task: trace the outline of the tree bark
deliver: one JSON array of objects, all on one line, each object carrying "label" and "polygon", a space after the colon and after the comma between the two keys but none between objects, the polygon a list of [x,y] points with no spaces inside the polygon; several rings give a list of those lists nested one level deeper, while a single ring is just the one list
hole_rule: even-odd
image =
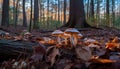
[{"label": "tree bark", "polygon": [[58,23],[60,23],[60,0],[58,0]]},{"label": "tree bark", "polygon": [[[40,45],[38,43],[34,43],[25,41],[19,41],[7,40],[1,39],[0,42],[0,58],[1,60],[0,61],[6,60],[11,58],[11,59],[15,58],[14,59],[18,57],[18,55],[19,57],[21,53],[21,58],[23,58],[22,54],[23,55],[26,55],[27,56],[31,54],[32,54],[33,50],[32,47],[35,46]],[[24,58],[25,58],[25,57],[24,56]]]},{"label": "tree bark", "polygon": [[66,8],[67,4],[66,0],[64,0],[64,24],[66,24]]},{"label": "tree bark", "polygon": [[115,21],[115,2],[116,1],[112,0],[112,25]]},{"label": "tree bark", "polygon": [[89,5],[90,1],[91,0],[86,1],[88,2],[87,5],[87,20],[89,17],[89,12],[90,8],[89,10],[90,3]]},{"label": "tree bark", "polygon": [[96,16],[97,20],[97,28],[100,23],[100,0],[98,0],[97,3],[97,12]]},{"label": "tree bark", "polygon": [[31,32],[32,26],[32,10],[33,10],[32,6],[33,8],[32,3],[33,0],[31,0],[31,6],[30,17],[30,21],[29,28],[29,32]]},{"label": "tree bark", "polygon": [[39,17],[39,7],[38,2],[39,4],[38,0],[34,0],[34,22],[33,27],[35,30],[38,26],[37,25]]},{"label": "tree bark", "polygon": [[91,20],[93,23],[94,24],[95,23],[94,14],[94,0],[91,0],[90,5],[90,16]]},{"label": "tree bark", "polygon": [[2,13],[2,20],[1,25],[4,26],[9,26],[9,0],[3,0]]},{"label": "tree bark", "polygon": [[109,27],[110,25],[109,19],[110,21],[109,16],[109,0],[106,0],[106,23]]},{"label": "tree bark", "polygon": [[15,17],[14,26],[16,29],[17,25],[18,17],[18,12],[19,0],[17,0],[16,6],[15,9]]},{"label": "tree bark", "polygon": [[87,24],[85,17],[85,13],[84,9],[83,0],[70,0],[70,6],[69,19],[67,23],[68,24],[66,24],[61,27],[69,27],[74,28],[75,27],[76,28],[80,28],[89,27],[91,26]]},{"label": "tree bark", "polygon": [[25,1],[27,0],[23,0],[23,7],[22,5],[23,9],[23,27],[27,27],[27,21],[25,8]]},{"label": "tree bark", "polygon": [[49,0],[47,0],[47,28],[49,28]]}]

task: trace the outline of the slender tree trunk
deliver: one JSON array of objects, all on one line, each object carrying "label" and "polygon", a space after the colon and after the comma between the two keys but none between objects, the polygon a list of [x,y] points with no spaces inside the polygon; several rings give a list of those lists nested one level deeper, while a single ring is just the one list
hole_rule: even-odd
[{"label": "slender tree trunk", "polygon": [[62,1],[60,1],[60,11],[61,9],[60,14],[60,22],[63,23],[62,17],[63,18],[62,14],[63,10],[63,8],[62,4],[63,6]]},{"label": "slender tree trunk", "polygon": [[112,25],[115,21],[115,2],[116,1],[112,0]]},{"label": "slender tree trunk", "polygon": [[38,26],[37,25],[39,17],[39,7],[38,2],[39,4],[38,0],[34,0],[34,22],[33,27],[35,30]]},{"label": "slender tree trunk", "polygon": [[89,4],[90,0],[88,0],[87,9],[87,18],[89,18],[89,9],[90,11],[89,7],[90,5]]},{"label": "slender tree trunk", "polygon": [[42,7],[41,0],[39,0],[39,10],[40,8],[39,15],[39,20],[41,23],[42,19],[41,17],[42,15]]},{"label": "slender tree trunk", "polygon": [[17,0],[16,6],[15,9],[15,18],[14,27],[16,28],[17,27],[18,15],[18,10],[19,0]]},{"label": "slender tree trunk", "polygon": [[70,7],[69,18],[68,23],[62,26],[63,27],[70,27],[74,28],[72,27],[81,28],[86,27],[90,27],[87,23],[85,18],[85,14],[83,2],[85,1],[81,0],[70,0]]},{"label": "slender tree trunk", "polygon": [[58,0],[58,22],[60,22],[60,0]]},{"label": "slender tree trunk", "polygon": [[106,0],[106,22],[109,27],[110,25],[109,19],[110,21],[109,16],[109,0]]},{"label": "slender tree trunk", "polygon": [[2,13],[2,20],[1,25],[4,26],[9,26],[9,0],[3,0]]},{"label": "slender tree trunk", "polygon": [[98,0],[97,3],[97,11],[96,15],[97,21],[97,28],[100,22],[100,0]]},{"label": "slender tree trunk", "polygon": [[64,24],[66,24],[66,12],[67,2],[68,1],[64,0]]},{"label": "slender tree trunk", "polygon": [[32,29],[32,15],[33,5],[32,4],[33,0],[31,0],[31,7],[30,18],[29,30],[30,33]]},{"label": "slender tree trunk", "polygon": [[13,0],[13,22],[15,22],[15,0]]},{"label": "slender tree trunk", "polygon": [[47,28],[49,28],[49,0],[47,0]]},{"label": "slender tree trunk", "polygon": [[23,9],[23,27],[27,27],[27,21],[25,8],[25,0],[23,0],[23,7],[22,5]]},{"label": "slender tree trunk", "polygon": [[92,19],[93,25],[95,23],[94,14],[94,0],[91,0],[90,5],[90,18]]}]

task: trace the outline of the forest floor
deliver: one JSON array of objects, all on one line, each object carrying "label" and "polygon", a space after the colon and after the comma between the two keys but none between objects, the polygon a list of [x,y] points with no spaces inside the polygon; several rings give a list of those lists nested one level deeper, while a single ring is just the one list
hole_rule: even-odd
[{"label": "forest floor", "polygon": [[[80,39],[82,40],[86,39],[84,38],[93,39],[99,42],[100,44],[100,46],[105,47],[106,43],[112,40],[116,37],[120,38],[120,30],[113,28],[105,27],[101,27],[103,28],[85,28],[79,29],[80,32],[83,36],[84,37]],[[73,69],[78,66],[74,66],[78,64],[79,66],[77,67],[81,66],[82,67],[85,67],[83,66],[85,65],[80,63],[80,66],[79,64],[79,60],[77,64],[75,61],[72,61],[73,59],[68,59],[69,62],[68,62],[64,60],[64,61],[66,65],[62,65],[62,63],[59,61],[63,61],[63,59],[65,56],[66,55],[62,56],[61,60],[57,61],[51,61],[52,64],[52,62],[57,63],[53,66],[47,66],[53,69],[64,69],[62,68],[67,69]],[[41,37],[39,38],[46,37],[47,37],[51,39],[55,40],[54,36],[51,35],[51,33],[55,30],[32,30],[31,34],[35,36],[36,37]],[[9,26],[11,27],[0,27],[0,31],[1,30],[5,31],[11,34],[12,36],[16,36],[20,35],[20,33],[24,30],[26,30],[26,28],[19,26],[16,28]],[[99,66],[103,66],[101,64],[99,65],[98,63],[97,65],[95,66],[91,64],[92,66],[89,67],[89,69],[103,69],[101,68]],[[2,63],[0,66],[2,67],[6,67],[6,68],[10,66],[10,65],[7,66]],[[12,61],[13,61],[11,64],[13,65],[15,62],[16,61],[11,60],[10,61],[11,62]],[[61,68],[58,68],[57,65],[60,65],[60,62],[61,64]],[[31,66],[35,66],[39,65],[37,63],[35,63],[37,64],[35,65],[35,64]],[[7,60],[6,64],[10,63],[9,62],[9,60],[8,62]],[[110,69],[109,65],[108,67],[109,68],[104,68],[106,69]],[[40,66],[43,64],[44,67],[43,61]],[[19,64],[20,62],[22,65],[21,61],[22,60],[20,60]],[[115,64],[110,68],[114,67],[114,66],[116,63]],[[95,67],[98,65],[98,67],[99,68],[97,68]],[[87,65],[86,64],[85,68],[82,69],[85,69]],[[62,29],[63,32],[65,29]],[[44,46],[47,44],[43,44]],[[66,51],[64,50],[62,49],[62,51]],[[116,51],[119,52],[120,52],[120,51]],[[27,68],[22,68],[25,69]],[[75,59],[77,58],[73,58]],[[120,61],[120,57],[119,60]],[[26,60],[25,62],[27,62]],[[118,63],[120,64],[120,62]],[[106,64],[108,65],[110,64]]]}]

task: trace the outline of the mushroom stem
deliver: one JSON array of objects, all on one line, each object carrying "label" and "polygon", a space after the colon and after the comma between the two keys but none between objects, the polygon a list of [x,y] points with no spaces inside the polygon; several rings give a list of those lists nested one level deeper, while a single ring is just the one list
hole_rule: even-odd
[{"label": "mushroom stem", "polygon": [[70,41],[73,47],[74,45],[75,47],[74,38],[71,34]]},{"label": "mushroom stem", "polygon": [[61,44],[61,40],[59,35],[57,40],[58,42],[58,44]]},{"label": "mushroom stem", "polygon": [[74,46],[76,46],[78,41],[77,37],[74,37]]},{"label": "mushroom stem", "polygon": [[64,40],[65,38],[65,45],[69,44],[67,42],[67,38],[65,36]]}]

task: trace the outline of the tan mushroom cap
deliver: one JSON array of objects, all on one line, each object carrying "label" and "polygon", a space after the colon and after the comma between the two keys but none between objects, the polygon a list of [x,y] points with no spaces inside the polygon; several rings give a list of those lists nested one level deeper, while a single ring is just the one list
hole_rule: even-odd
[{"label": "tan mushroom cap", "polygon": [[65,33],[61,36],[68,38],[70,37],[70,34],[68,34],[64,32]]},{"label": "tan mushroom cap", "polygon": [[30,32],[26,32],[25,35],[31,35],[31,33]]},{"label": "tan mushroom cap", "polygon": [[4,34],[9,35],[9,33],[7,32]]},{"label": "tan mushroom cap", "polygon": [[100,46],[93,44],[89,44],[88,47],[90,47],[93,48],[91,47],[96,48],[100,48]]},{"label": "tan mushroom cap", "polygon": [[61,35],[65,32],[63,32],[60,30],[54,30],[56,31],[52,32],[52,35],[55,36]]},{"label": "tan mushroom cap", "polygon": [[77,36],[79,38],[83,37],[83,35],[79,33]]},{"label": "tan mushroom cap", "polygon": [[70,34],[79,34],[80,33],[77,29],[73,28],[69,28],[65,30],[65,33]]},{"label": "tan mushroom cap", "polygon": [[85,38],[84,41],[86,43],[90,43],[99,42],[97,40],[93,39]]}]

